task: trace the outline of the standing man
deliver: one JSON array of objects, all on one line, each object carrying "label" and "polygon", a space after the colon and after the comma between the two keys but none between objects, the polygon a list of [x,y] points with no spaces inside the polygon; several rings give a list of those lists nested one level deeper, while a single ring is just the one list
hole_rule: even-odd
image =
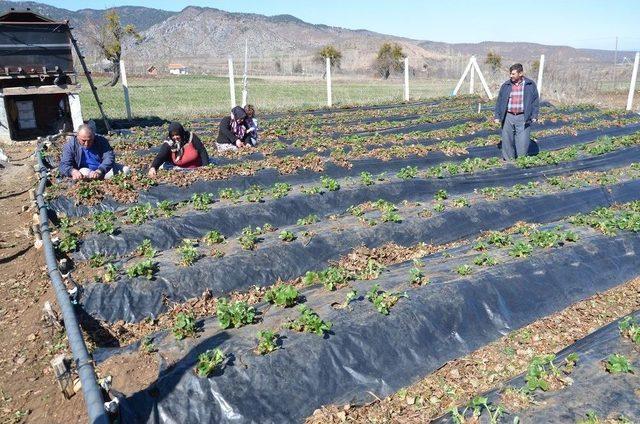
[{"label": "standing man", "polygon": [[523,67],[519,62],[510,67],[510,79],[501,86],[494,112],[494,123],[502,123],[501,144],[502,155],[504,160],[512,160],[518,157],[526,156],[530,146],[530,124],[537,122],[539,107],[539,98],[536,84],[530,79],[524,77]]}]

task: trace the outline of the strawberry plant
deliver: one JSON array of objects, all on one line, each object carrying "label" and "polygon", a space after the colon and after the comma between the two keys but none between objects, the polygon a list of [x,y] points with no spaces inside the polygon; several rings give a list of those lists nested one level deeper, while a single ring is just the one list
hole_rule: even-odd
[{"label": "strawberry plant", "polygon": [[157,264],[150,259],[145,260],[137,263],[126,270],[127,275],[131,278],[140,277],[144,277],[149,280],[151,280],[157,270]]},{"label": "strawberry plant", "polygon": [[611,354],[607,359],[605,363],[605,368],[608,372],[612,374],[623,373],[634,373],[634,367],[632,367],[627,357],[623,355],[619,354]]},{"label": "strawberry plant", "polygon": [[368,280],[377,279],[382,271],[385,269],[385,266],[372,258],[368,258],[366,263],[364,267],[360,271],[356,273],[355,278],[359,279]]},{"label": "strawberry plant", "polygon": [[345,301],[339,306],[342,308],[347,308],[351,302],[357,298],[358,297],[358,293],[357,291],[352,289],[347,293],[345,297]]},{"label": "strawberry plant", "polygon": [[91,268],[98,268],[103,266],[108,263],[109,260],[110,259],[103,254],[99,253],[93,253],[89,259],[89,264]]},{"label": "strawberry plant", "polygon": [[640,325],[637,321],[635,317],[629,316],[622,319],[619,323],[619,328],[620,332],[623,336],[628,338],[636,344],[640,344]]},{"label": "strawberry plant", "polygon": [[135,251],[136,254],[144,257],[150,259],[154,258],[156,256],[157,252],[153,247],[150,240],[149,239],[145,239],[137,248]]},{"label": "strawberry plant", "polygon": [[539,230],[531,233],[528,238],[531,244],[538,247],[543,248],[549,248],[557,246],[561,241],[562,235],[554,231],[548,230]]},{"label": "strawberry plant", "polygon": [[214,201],[214,197],[212,193],[194,193],[191,198],[191,202],[194,209],[199,210],[207,210]]},{"label": "strawberry plant", "polygon": [[112,234],[115,232],[115,227],[114,223],[116,219],[115,214],[111,211],[104,211],[102,212],[93,214],[94,230],[99,233]]},{"label": "strawberry plant", "polygon": [[493,266],[497,264],[497,262],[495,258],[485,253],[484,254],[477,256],[474,260],[474,264],[480,266]]},{"label": "strawberry plant", "polygon": [[312,214],[306,217],[298,219],[297,221],[297,225],[310,225],[315,223],[319,221],[318,217],[316,215]]},{"label": "strawberry plant", "polygon": [[212,349],[200,354],[198,357],[198,361],[195,368],[195,371],[198,376],[204,378],[209,377],[216,369],[222,365],[226,357],[222,350],[218,349]]},{"label": "strawberry plant", "polygon": [[106,271],[102,278],[105,283],[109,283],[114,281],[117,277],[118,271],[117,265],[110,263],[109,262],[106,266]]},{"label": "strawberry plant", "polygon": [[256,310],[245,302],[244,301],[230,302],[225,298],[220,298],[218,301],[216,314],[220,325],[223,329],[232,327],[237,328],[241,327],[244,325],[251,324],[254,322],[256,315]]},{"label": "strawberry plant", "polygon": [[551,376],[559,376],[559,371],[552,362],[555,360],[555,355],[549,353],[548,355],[536,356],[532,359],[527,369],[527,373],[524,378],[526,383],[525,390],[526,392],[531,393],[538,389],[545,391],[549,390],[550,387],[548,379]]},{"label": "strawberry plant", "polygon": [[257,185],[252,185],[244,193],[247,200],[247,201],[255,203],[259,203],[263,202],[263,200],[265,193],[262,187]]},{"label": "strawberry plant", "polygon": [[157,209],[159,214],[165,217],[169,217],[173,216],[176,206],[175,204],[168,200],[164,200],[157,203]]},{"label": "strawberry plant", "polygon": [[242,235],[238,239],[239,243],[244,250],[251,250],[255,249],[256,245],[259,241],[258,236],[262,234],[261,230],[258,229],[254,230],[250,227],[245,227],[242,231]]},{"label": "strawberry plant", "polygon": [[139,350],[146,354],[150,354],[158,351],[158,349],[153,343],[153,337],[146,335],[141,341]]},{"label": "strawberry plant", "polygon": [[326,176],[322,176],[321,179],[321,186],[326,189],[330,191],[336,191],[340,189],[340,185],[337,180],[334,179]]},{"label": "strawberry plant", "polygon": [[312,271],[308,271],[303,278],[303,282],[308,285],[320,283],[328,290],[333,291],[339,286],[346,283],[350,278],[349,274],[345,269],[337,267],[330,267],[322,271],[316,272]]},{"label": "strawberry plant", "polygon": [[459,274],[464,276],[472,274],[473,271],[471,266],[467,264],[465,264],[458,266],[455,270],[455,272]]},{"label": "strawberry plant", "polygon": [[257,336],[258,338],[258,345],[255,350],[257,354],[264,355],[270,353],[278,349],[278,344],[279,334],[273,331],[269,330],[263,330],[258,332]]},{"label": "strawberry plant", "polygon": [[367,186],[375,184],[374,179],[372,174],[368,172],[361,172],[360,175],[360,180],[363,185]]},{"label": "strawberry plant", "polygon": [[418,173],[418,168],[414,166],[408,166],[399,170],[396,176],[401,179],[405,180],[410,179],[412,179],[416,177]]},{"label": "strawberry plant", "polygon": [[425,278],[425,274],[424,273],[421,269],[417,267],[414,267],[409,270],[410,277],[409,282],[413,285],[420,286],[425,285],[429,283],[428,279]]},{"label": "strawberry plant", "polygon": [[204,235],[203,240],[207,245],[211,246],[211,245],[223,243],[225,240],[225,238],[219,231],[215,230],[211,230]]},{"label": "strawberry plant", "polygon": [[481,240],[479,240],[474,244],[473,249],[479,251],[484,251],[488,249],[488,247],[487,243]]},{"label": "strawberry plant", "polygon": [[256,229],[262,233],[260,234],[265,234],[268,232],[273,232],[278,229],[269,223],[265,223],[260,230],[260,228],[258,228]]},{"label": "strawberry plant", "polygon": [[444,212],[445,208],[445,204],[441,201],[439,201],[435,203],[433,209],[434,211],[439,213]]},{"label": "strawberry plant", "polygon": [[384,315],[388,315],[390,313],[390,309],[397,303],[400,298],[409,296],[405,293],[389,293],[385,291],[381,291],[379,284],[374,284],[371,288],[367,293],[365,297],[373,304],[376,310],[380,313]]},{"label": "strawberry plant", "polygon": [[283,284],[281,285],[277,285],[270,289],[265,293],[265,300],[278,306],[287,307],[295,305],[297,301],[299,295],[298,290],[294,287],[290,285]]},{"label": "strawberry plant", "polygon": [[499,246],[504,247],[509,245],[512,243],[511,236],[497,231],[493,231],[488,233],[485,239],[490,244]]},{"label": "strawberry plant", "polygon": [[146,205],[138,205],[131,207],[127,210],[127,217],[130,223],[137,225],[139,225],[154,217],[154,213],[151,206],[148,202]]},{"label": "strawberry plant", "polygon": [[175,316],[174,323],[172,329],[172,333],[176,340],[181,340],[187,337],[195,337],[197,330],[196,320],[195,315],[191,312],[186,313],[184,312],[180,312]]},{"label": "strawberry plant", "polygon": [[222,199],[233,200],[237,200],[242,196],[242,192],[229,188],[225,188],[219,190],[218,194],[221,200]]},{"label": "strawberry plant", "polygon": [[457,198],[453,200],[452,205],[457,208],[468,207],[470,207],[470,202],[465,198]]},{"label": "strawberry plant", "polygon": [[509,255],[513,257],[520,258],[526,257],[530,255],[533,251],[533,247],[528,243],[523,241],[519,241],[514,244],[512,248],[509,252]]},{"label": "strawberry plant", "polygon": [[65,254],[76,250],[78,246],[78,239],[76,234],[71,232],[64,231],[63,236],[60,240],[58,247],[59,251]]},{"label": "strawberry plant", "polygon": [[331,329],[332,325],[330,322],[322,320],[313,310],[303,305],[298,308],[300,314],[298,318],[287,323],[286,328],[301,332],[306,332],[315,334],[322,336]]},{"label": "strawberry plant", "polygon": [[444,200],[448,198],[448,194],[446,190],[440,189],[434,195],[434,199],[437,200]]},{"label": "strawberry plant", "polygon": [[[476,396],[469,401],[467,405],[460,414],[457,407],[453,407],[448,410],[452,414],[452,419],[455,424],[464,424],[468,422],[480,422],[480,417],[485,410],[489,416],[489,424],[498,424],[504,412],[504,408],[501,405],[495,406],[489,402],[487,397]],[[471,417],[467,418],[468,411],[471,411]]]},{"label": "strawberry plant", "polygon": [[399,213],[393,210],[389,209],[387,209],[382,213],[381,218],[382,222],[391,222],[398,223],[402,222],[402,218],[399,214]]},{"label": "strawberry plant", "polygon": [[296,236],[293,232],[285,230],[280,233],[279,236],[280,239],[286,242],[290,242],[294,241],[297,237]]},{"label": "strawberry plant", "polygon": [[191,266],[200,256],[197,249],[194,245],[193,241],[188,239],[184,239],[180,247],[179,246],[179,250],[181,257],[181,266]]},{"label": "strawberry plant", "polygon": [[321,187],[317,186],[312,187],[302,188],[301,191],[303,194],[310,195],[320,194],[323,192],[322,191]]},{"label": "strawberry plant", "polygon": [[292,188],[291,184],[285,183],[275,183],[271,191],[272,197],[276,199],[284,197],[288,195],[288,194],[292,189]]},{"label": "strawberry plant", "polygon": [[347,210],[347,212],[356,217],[360,217],[364,215],[365,212],[361,206],[350,206]]},{"label": "strawberry plant", "polygon": [[98,190],[96,186],[95,181],[87,181],[81,183],[81,187],[77,191],[78,196],[82,199],[89,199],[98,194]]}]

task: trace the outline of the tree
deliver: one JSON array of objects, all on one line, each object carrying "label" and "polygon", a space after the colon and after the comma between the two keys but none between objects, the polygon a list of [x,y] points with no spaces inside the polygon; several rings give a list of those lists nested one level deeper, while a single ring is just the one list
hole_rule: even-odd
[{"label": "tree", "polygon": [[383,43],[378,52],[374,65],[376,72],[385,79],[388,79],[392,71],[401,72],[404,70],[404,64],[403,59],[407,56],[403,53],[401,45],[395,43]]},{"label": "tree", "polygon": [[540,68],[540,60],[535,60],[532,64],[530,74],[533,75],[537,74]]},{"label": "tree", "polygon": [[489,51],[486,58],[485,63],[489,65],[494,72],[496,72],[500,70],[502,63],[502,57],[496,53],[491,51]]},{"label": "tree", "polygon": [[318,51],[316,58],[317,61],[321,63],[325,63],[326,59],[327,58],[331,59],[331,68],[335,68],[339,69],[341,64],[342,54],[338,49],[331,45],[327,45]]},{"label": "tree", "polygon": [[118,14],[115,10],[108,10],[105,15],[102,22],[98,23],[93,22],[89,22],[87,26],[88,34],[90,40],[99,50],[101,55],[111,63],[111,69],[113,73],[112,79],[105,85],[114,86],[118,81],[120,77],[120,63],[122,52],[122,44],[128,38],[132,37],[137,41],[141,41],[142,37],[136,30],[134,26],[130,24],[123,27]]}]

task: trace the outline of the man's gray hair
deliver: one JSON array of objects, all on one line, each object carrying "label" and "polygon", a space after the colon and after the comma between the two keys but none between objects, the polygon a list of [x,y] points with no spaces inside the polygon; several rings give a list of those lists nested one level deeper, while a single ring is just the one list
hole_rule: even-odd
[{"label": "man's gray hair", "polygon": [[77,132],[78,134],[83,131],[87,132],[88,133],[92,136],[95,136],[95,131],[93,127],[91,125],[87,124],[81,124],[78,128]]}]

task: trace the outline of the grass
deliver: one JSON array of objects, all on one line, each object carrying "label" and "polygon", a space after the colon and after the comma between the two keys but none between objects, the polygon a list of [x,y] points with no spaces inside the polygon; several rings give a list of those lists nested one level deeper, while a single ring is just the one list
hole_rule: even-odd
[{"label": "grass", "polygon": [[[156,116],[163,118],[182,118],[226,114],[229,108],[229,94],[228,79],[224,77],[194,75],[149,77],[139,77],[128,75],[129,93],[133,117]],[[322,108],[326,106],[326,81],[321,79],[310,80],[274,78],[250,78],[248,82],[249,101],[257,106],[258,112],[280,110]],[[382,80],[373,78],[349,80],[344,77],[338,77],[333,80],[332,90],[334,106],[402,101],[403,88],[401,79]],[[93,76],[98,89],[98,93],[108,118],[126,118],[123,90],[120,84],[113,87],[103,87],[108,78],[104,76]],[[412,100],[448,95],[456,82],[448,80],[424,81],[415,80],[410,83]],[[79,79],[82,85],[80,96],[84,119],[98,119],[100,115],[86,79],[82,75]],[[236,101],[240,101],[242,89],[241,78],[236,78]]]}]

